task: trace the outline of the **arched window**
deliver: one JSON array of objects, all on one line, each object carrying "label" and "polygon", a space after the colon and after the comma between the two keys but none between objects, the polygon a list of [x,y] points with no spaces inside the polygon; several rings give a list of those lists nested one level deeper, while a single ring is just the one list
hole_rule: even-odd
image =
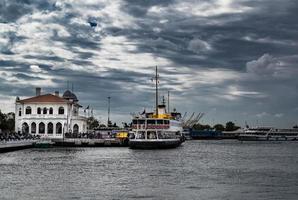
[{"label": "arched window", "polygon": [[56,134],[62,134],[62,124],[60,122],[56,124]]},{"label": "arched window", "polygon": [[43,114],[47,114],[47,108],[43,108]]},{"label": "arched window", "polygon": [[49,112],[49,114],[53,114],[53,109],[54,108],[50,107]]},{"label": "arched window", "polygon": [[31,132],[32,134],[36,134],[36,123],[34,122],[32,123],[31,124]]},{"label": "arched window", "polygon": [[25,112],[25,114],[31,114],[31,107],[29,106],[27,106]]},{"label": "arched window", "polygon": [[53,134],[53,123],[49,122],[51,123],[48,123],[48,131],[47,129],[48,133],[49,134]]},{"label": "arched window", "polygon": [[40,124],[39,122],[39,134],[44,134],[45,132],[45,125],[42,121]]},{"label": "arched window", "polygon": [[73,133],[79,133],[79,127],[76,123],[73,127]]},{"label": "arched window", "polygon": [[23,115],[22,114],[22,110],[23,109],[19,108],[19,116]]},{"label": "arched window", "polygon": [[58,114],[64,114],[64,108],[63,107],[59,107],[58,112]]},{"label": "arched window", "polygon": [[41,108],[39,106],[37,109],[37,114],[41,114]]},{"label": "arched window", "polygon": [[29,132],[29,126],[25,121],[22,125],[22,133],[28,134]]}]

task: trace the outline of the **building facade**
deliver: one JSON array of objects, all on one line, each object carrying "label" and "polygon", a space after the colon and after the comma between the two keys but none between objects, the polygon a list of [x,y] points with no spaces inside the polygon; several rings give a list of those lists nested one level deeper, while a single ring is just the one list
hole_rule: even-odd
[{"label": "building facade", "polygon": [[63,96],[59,96],[59,92],[55,92],[55,94],[41,94],[41,89],[36,87],[36,96],[22,100],[17,97],[15,105],[15,131],[18,132],[27,133],[35,135],[39,135],[44,138],[63,138],[65,133],[82,133],[87,132],[87,119],[85,116],[79,115],[81,106],[75,94],[68,90],[64,92]]}]

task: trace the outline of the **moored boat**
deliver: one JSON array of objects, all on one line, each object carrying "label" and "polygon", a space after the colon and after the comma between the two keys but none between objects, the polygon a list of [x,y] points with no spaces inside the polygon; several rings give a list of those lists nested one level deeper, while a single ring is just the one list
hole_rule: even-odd
[{"label": "moored boat", "polygon": [[53,147],[54,142],[50,141],[52,140],[48,140],[44,139],[46,140],[40,139],[42,140],[39,140],[34,143],[33,144],[34,147],[37,148],[48,148]]},{"label": "moored boat", "polygon": [[298,130],[297,128],[289,129],[281,129],[270,127],[256,127],[254,128],[249,128],[245,129],[243,133],[242,133],[238,136],[238,140],[245,141],[293,141],[298,140]]},{"label": "moored boat", "polygon": [[[156,117],[150,113],[147,117],[141,118],[134,118],[132,124],[132,130],[130,133],[129,146],[130,148],[147,149],[156,149],[173,148],[178,147],[181,143],[185,141],[183,134],[183,129],[181,123],[179,119],[180,114],[176,113],[174,118],[173,113],[169,114],[168,113],[160,114]],[[159,109],[160,113],[164,107],[160,104]]]},{"label": "moored boat", "polygon": [[129,147],[133,149],[156,149],[175,148],[185,141],[183,134],[183,129],[182,125],[181,114],[175,111],[173,112],[167,112],[165,101],[160,105],[158,103],[158,81],[157,66],[155,79],[156,83],[156,108],[154,112],[146,113],[145,111],[141,114],[133,117],[132,124],[132,131],[130,132]]}]

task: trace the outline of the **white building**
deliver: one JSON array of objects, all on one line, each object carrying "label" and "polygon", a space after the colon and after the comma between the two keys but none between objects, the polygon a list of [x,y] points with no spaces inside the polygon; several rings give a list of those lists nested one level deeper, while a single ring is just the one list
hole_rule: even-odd
[{"label": "white building", "polygon": [[28,133],[41,136],[47,138],[63,138],[64,133],[68,132],[75,133],[80,133],[87,132],[87,118],[79,115],[79,110],[82,106],[78,104],[78,100],[75,94],[68,90],[64,92],[63,96],[59,96],[59,92],[56,91],[54,95],[52,94],[41,94],[41,88],[36,88],[36,96],[29,98],[20,100],[17,96],[15,110],[15,131],[18,132]]}]

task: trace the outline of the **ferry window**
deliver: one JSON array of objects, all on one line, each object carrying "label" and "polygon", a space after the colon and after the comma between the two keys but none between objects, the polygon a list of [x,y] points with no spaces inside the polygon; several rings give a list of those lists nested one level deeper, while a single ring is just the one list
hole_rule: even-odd
[{"label": "ferry window", "polygon": [[156,132],[151,131],[147,133],[147,139],[156,139]]},{"label": "ferry window", "polygon": [[41,114],[41,108],[39,106],[37,109],[37,114]]},{"label": "ferry window", "polygon": [[157,131],[157,134],[159,139],[163,139],[163,136],[161,131]]},{"label": "ferry window", "polygon": [[157,124],[160,124],[158,125],[163,124],[163,120],[157,120]]},{"label": "ferry window", "polygon": [[132,124],[133,122],[133,124],[137,124],[137,120],[133,120]]},{"label": "ferry window", "polygon": [[43,114],[47,114],[47,108],[43,108]]},{"label": "ferry window", "polygon": [[145,139],[145,132],[141,131],[143,132],[138,132],[137,135],[137,139]]},{"label": "ferry window", "polygon": [[145,120],[138,120],[138,124],[145,124]]},{"label": "ferry window", "polygon": [[59,107],[58,114],[64,114],[64,108],[63,107]]},{"label": "ferry window", "polygon": [[129,139],[135,139],[135,134],[133,133],[129,133]]},{"label": "ferry window", "polygon": [[156,124],[156,120],[147,120],[147,124]]},{"label": "ferry window", "polygon": [[164,123],[165,124],[169,124],[169,120],[165,120]]},{"label": "ferry window", "polygon": [[25,112],[27,114],[31,114],[31,107],[29,106],[27,106]]}]

